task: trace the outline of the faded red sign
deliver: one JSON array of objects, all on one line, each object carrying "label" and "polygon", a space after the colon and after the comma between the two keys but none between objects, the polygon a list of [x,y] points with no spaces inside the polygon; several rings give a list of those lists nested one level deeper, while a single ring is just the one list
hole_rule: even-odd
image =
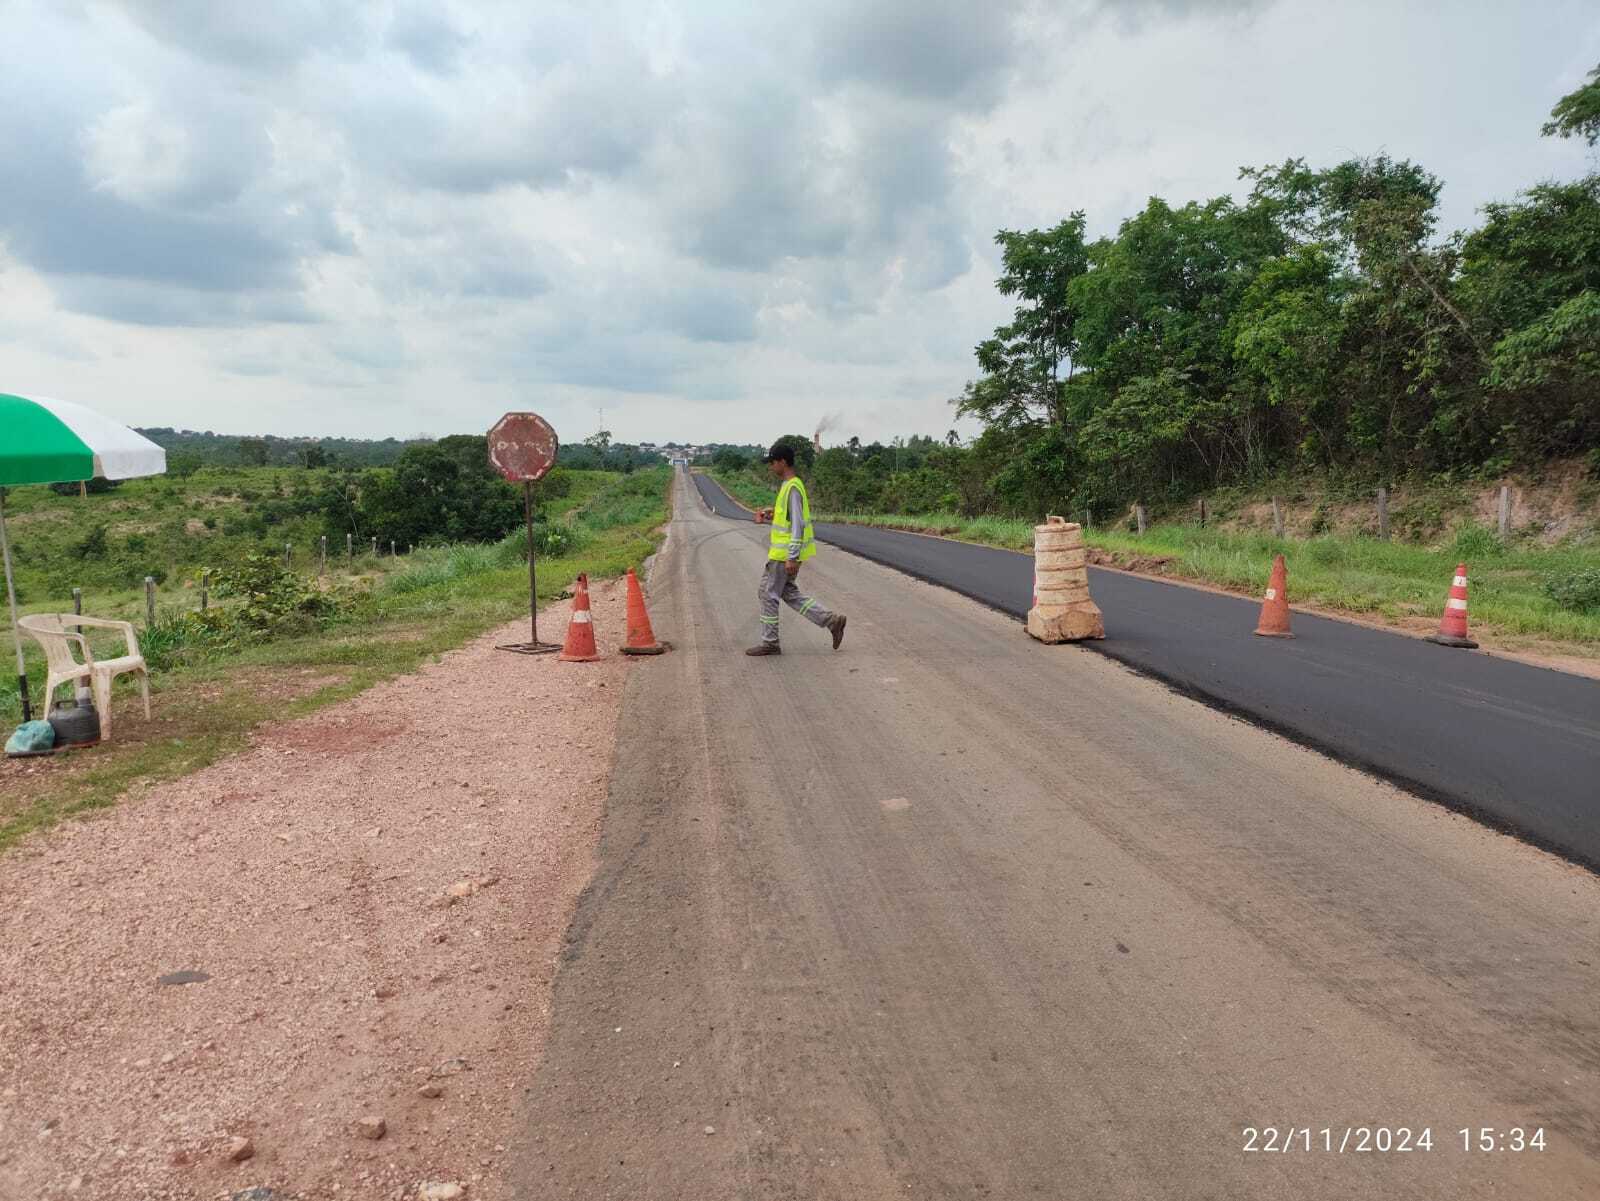
[{"label": "faded red sign", "polygon": [[507,413],[488,432],[488,456],[491,466],[506,479],[513,482],[535,481],[543,477],[554,465],[557,457],[558,441],[555,431],[541,416],[531,412]]}]

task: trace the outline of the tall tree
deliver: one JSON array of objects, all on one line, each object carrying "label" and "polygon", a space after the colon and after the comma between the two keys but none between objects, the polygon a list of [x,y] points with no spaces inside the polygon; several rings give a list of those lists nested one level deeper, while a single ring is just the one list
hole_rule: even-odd
[{"label": "tall tree", "polygon": [[991,386],[969,392],[959,404],[963,412],[976,414],[991,422],[1018,424],[1038,417],[1059,422],[1062,397],[1060,387],[1063,371],[1070,377],[1078,347],[1076,327],[1078,314],[1069,296],[1070,285],[1089,268],[1088,250],[1084,240],[1085,216],[1080,210],[1051,229],[1022,232],[1001,229],[994,239],[1002,249],[1002,273],[995,283],[1001,294],[1018,299],[1011,323],[1000,327],[976,348],[978,362]]},{"label": "tall tree", "polygon": [[1542,128],[1543,136],[1582,137],[1591,147],[1600,142],[1600,65],[1589,72],[1589,81],[1560,99],[1552,109],[1551,118]]}]

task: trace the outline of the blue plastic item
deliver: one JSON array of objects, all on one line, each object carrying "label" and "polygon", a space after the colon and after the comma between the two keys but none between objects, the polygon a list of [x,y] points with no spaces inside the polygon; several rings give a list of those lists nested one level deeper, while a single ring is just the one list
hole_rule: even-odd
[{"label": "blue plastic item", "polygon": [[21,724],[5,744],[5,752],[10,755],[37,754],[51,750],[55,744],[55,731],[47,721],[31,721]]}]

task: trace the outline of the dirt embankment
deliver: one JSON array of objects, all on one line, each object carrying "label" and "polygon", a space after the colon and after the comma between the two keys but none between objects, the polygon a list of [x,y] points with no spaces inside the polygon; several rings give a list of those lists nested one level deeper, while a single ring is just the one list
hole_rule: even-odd
[{"label": "dirt embankment", "polygon": [[[424,1185],[458,1186],[469,1201],[507,1197],[502,1172],[515,1104],[543,1049],[554,959],[574,901],[590,874],[612,757],[623,683],[631,660],[574,665],[494,651],[494,644],[526,636],[519,624],[317,716],[264,729],[248,752],[124,802],[103,816],[35,837],[2,863],[0,896],[0,1197],[181,1200],[237,1196],[258,1200],[418,1197]],[[603,648],[621,642],[622,594],[612,586],[595,592],[596,629]]]},{"label": "dirt embankment", "polygon": [[[1512,530],[1545,545],[1555,545],[1566,539],[1592,537],[1600,530],[1600,484],[1584,459],[1551,462],[1536,473],[1513,473],[1499,480],[1479,483],[1400,483],[1388,490],[1391,535],[1423,543],[1444,539],[1463,524],[1473,523],[1492,528],[1497,527],[1502,484],[1510,489]],[[1375,535],[1379,530],[1375,495],[1336,495],[1318,482],[1276,488],[1288,535],[1304,538],[1326,533]],[[1211,503],[1212,517],[1222,528],[1270,530],[1273,524],[1271,496],[1252,495],[1242,499],[1220,496]],[[1187,519],[1188,513],[1166,516]]]}]

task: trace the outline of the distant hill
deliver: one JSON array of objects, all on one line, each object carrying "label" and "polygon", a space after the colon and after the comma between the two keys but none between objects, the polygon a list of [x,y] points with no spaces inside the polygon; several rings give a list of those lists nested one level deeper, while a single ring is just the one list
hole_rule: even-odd
[{"label": "distant hill", "polygon": [[185,456],[196,466],[338,466],[361,467],[390,465],[408,447],[430,439],[398,439],[368,440],[344,438],[286,438],[270,435],[256,436],[219,434],[208,431],[176,430],[169,427],[148,427],[137,431],[160,445],[173,456]]},{"label": "distant hill", "polygon": [[[360,439],[234,435],[150,426],[137,431],[169,451],[169,472],[180,476],[200,467],[279,466],[358,468],[392,465],[408,447],[433,443],[433,438],[365,440]],[[585,469],[631,470],[665,463],[666,455],[653,444],[636,445],[606,441],[597,445],[592,442],[562,443],[557,460],[564,466]]]}]

